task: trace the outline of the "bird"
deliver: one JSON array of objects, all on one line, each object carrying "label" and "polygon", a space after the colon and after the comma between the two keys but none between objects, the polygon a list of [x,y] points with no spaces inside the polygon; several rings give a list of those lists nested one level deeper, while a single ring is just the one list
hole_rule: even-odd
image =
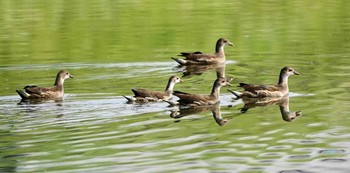
[{"label": "bird", "polygon": [[258,85],[242,83],[239,83],[239,87],[245,88],[243,92],[239,92],[232,90],[228,89],[228,91],[235,95],[238,98],[248,97],[251,98],[272,97],[282,97],[288,94],[289,93],[288,80],[289,76],[294,75],[298,75],[300,74],[291,67],[283,67],[280,72],[278,83],[275,85]]},{"label": "bird", "polygon": [[181,65],[206,65],[213,64],[224,63],[226,59],[225,57],[224,48],[226,45],[233,46],[235,45],[228,40],[224,38],[219,38],[216,43],[215,52],[216,53],[210,54],[206,54],[202,52],[198,51],[194,52],[183,52],[178,55],[178,56],[182,56],[186,58],[185,59],[181,59],[174,57],[170,57]]},{"label": "bird", "polygon": [[177,105],[190,106],[200,106],[213,105],[220,102],[220,90],[222,86],[232,86],[226,78],[219,77],[221,78],[217,78],[214,82],[211,93],[208,95],[192,94],[179,91],[174,91],[174,93],[172,93],[180,99],[176,102],[170,101],[165,101],[167,102],[171,105],[173,106]]},{"label": "bird", "polygon": [[164,91],[154,91],[143,89],[131,89],[134,94],[134,96],[133,97],[129,97],[124,95],[122,96],[127,99],[129,103],[130,102],[147,102],[167,100],[171,99],[173,96],[173,89],[176,83],[182,82],[184,81],[180,79],[180,77],[175,76],[171,76],[168,81],[167,85]]},{"label": "bird", "polygon": [[64,70],[60,70],[57,74],[54,85],[51,87],[41,87],[33,85],[29,85],[24,87],[23,90],[16,90],[17,94],[18,93],[22,100],[59,100],[63,98],[64,94],[64,83],[65,79],[71,78],[75,77],[69,73],[70,72]]}]

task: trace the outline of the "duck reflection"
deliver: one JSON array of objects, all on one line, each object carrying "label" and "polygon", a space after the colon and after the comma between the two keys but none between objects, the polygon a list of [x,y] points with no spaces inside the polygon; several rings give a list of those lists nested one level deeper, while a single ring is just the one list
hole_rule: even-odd
[{"label": "duck reflection", "polygon": [[216,67],[215,69],[217,78],[226,78],[228,83],[229,82],[230,82],[235,78],[231,77],[226,77],[225,71],[226,65],[227,64],[222,64],[224,65],[220,65],[216,66]]},{"label": "duck reflection", "polygon": [[63,101],[64,101],[63,99],[47,100],[39,100],[41,99],[33,100],[27,100],[21,99],[20,102],[17,103],[17,105],[35,105],[48,103],[53,102],[57,103],[57,106],[62,106]]},{"label": "duck reflection", "polygon": [[187,107],[179,107],[179,110],[172,110],[170,114],[170,117],[176,119],[182,118],[182,117],[195,114],[203,113],[211,111],[214,119],[216,123],[220,126],[222,126],[226,125],[226,123],[230,121],[230,118],[222,118],[220,104],[214,104],[216,105],[205,106]]},{"label": "duck reflection", "polygon": [[187,76],[196,75],[201,75],[206,72],[209,71],[215,70],[218,66],[223,66],[225,65],[220,65],[215,64],[211,65],[204,65],[200,66],[196,65],[180,66],[179,67],[179,71],[182,71],[183,73],[183,77]]},{"label": "duck reflection", "polygon": [[294,112],[289,110],[289,97],[287,96],[283,96],[285,97],[280,97],[276,98],[272,97],[258,98],[243,98],[244,105],[241,109],[241,112],[244,113],[248,111],[249,109],[257,107],[262,107],[272,105],[278,105],[280,109],[281,115],[283,120],[289,122],[293,121],[298,117],[302,115],[301,111],[296,111]]},{"label": "duck reflection", "polygon": [[180,66],[178,70],[183,72],[183,77],[187,76],[196,75],[201,75],[206,72],[211,71],[215,71],[217,75],[217,78],[224,77],[225,77],[225,70],[226,64],[214,64],[210,65],[202,65],[200,66],[196,65]]},{"label": "duck reflection", "polygon": [[46,101],[42,100],[22,100],[18,103],[17,104],[19,107],[20,112],[25,113],[27,114],[25,115],[30,115],[34,117],[36,117],[37,116],[39,111],[50,112],[56,112],[57,114],[57,118],[59,118],[65,116],[64,111],[63,112],[64,108],[63,99],[59,99],[55,100]]}]

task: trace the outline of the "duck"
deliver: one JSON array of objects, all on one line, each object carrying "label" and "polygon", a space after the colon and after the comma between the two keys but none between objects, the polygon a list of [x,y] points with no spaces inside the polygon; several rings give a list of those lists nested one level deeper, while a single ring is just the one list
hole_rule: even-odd
[{"label": "duck", "polygon": [[299,75],[299,73],[291,67],[283,67],[280,72],[278,83],[275,85],[258,85],[242,83],[239,83],[239,87],[245,88],[243,92],[239,92],[228,89],[228,91],[235,95],[237,98],[241,98],[245,97],[252,98],[273,97],[282,97],[288,94],[289,93],[288,80],[289,76],[294,75]]},{"label": "duck", "polygon": [[216,53],[210,54],[206,54],[202,52],[198,51],[194,52],[183,52],[178,55],[178,56],[182,56],[186,58],[184,59],[177,58],[175,57],[170,57],[174,60],[181,65],[206,65],[213,64],[224,63],[226,59],[225,57],[224,48],[226,45],[233,46],[235,45],[228,40],[224,38],[219,38],[216,43],[215,52]]},{"label": "duck", "polygon": [[64,83],[65,79],[71,78],[75,77],[69,73],[70,72],[64,70],[60,70],[57,74],[54,85],[51,87],[41,87],[33,85],[28,85],[23,88],[25,90],[16,90],[17,94],[18,93],[22,100],[59,100],[63,98],[64,94]]},{"label": "duck", "polygon": [[132,89],[130,90],[134,93],[134,97],[130,97],[123,95],[123,97],[127,99],[128,102],[151,102],[167,100],[171,99],[173,96],[173,90],[176,83],[183,82],[178,76],[171,76],[168,81],[168,82],[164,91],[155,91],[147,90],[142,88],[138,89]]},{"label": "duck", "polygon": [[220,102],[220,97],[219,99],[220,94],[220,90],[222,86],[232,86],[226,78],[220,78],[222,77],[218,78],[214,81],[214,82],[211,93],[209,95],[193,94],[183,92],[179,91],[174,91],[173,95],[177,96],[179,99],[177,102],[167,101],[171,106],[179,105],[186,106],[191,106],[189,107],[196,106],[200,106],[213,105]]}]

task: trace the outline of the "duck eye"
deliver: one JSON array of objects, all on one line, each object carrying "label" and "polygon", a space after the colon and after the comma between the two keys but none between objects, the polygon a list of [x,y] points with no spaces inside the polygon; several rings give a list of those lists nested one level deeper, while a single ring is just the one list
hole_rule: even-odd
[{"label": "duck eye", "polygon": [[294,70],[290,69],[287,71],[291,72]]}]

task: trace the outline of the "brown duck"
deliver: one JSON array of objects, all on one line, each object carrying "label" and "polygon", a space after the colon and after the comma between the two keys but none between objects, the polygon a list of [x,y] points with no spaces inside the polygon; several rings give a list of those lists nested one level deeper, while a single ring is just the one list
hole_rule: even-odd
[{"label": "brown duck", "polygon": [[241,93],[236,91],[230,90],[229,91],[239,98],[246,97],[254,98],[267,97],[281,97],[286,95],[289,93],[288,80],[289,76],[294,75],[299,75],[299,73],[292,68],[290,67],[285,67],[281,69],[278,83],[275,85],[257,85],[251,84],[239,83],[239,87],[243,87],[245,91]]},{"label": "brown duck", "polygon": [[24,87],[24,91],[22,90],[16,90],[16,91],[20,96],[23,100],[51,100],[49,99],[55,100],[62,99],[64,95],[64,88],[63,86],[65,79],[72,78],[74,78],[70,73],[64,70],[62,70],[58,72],[54,85],[51,87],[42,87],[31,85],[33,86],[26,86]]},{"label": "brown duck", "polygon": [[180,64],[181,65],[204,65],[213,64],[224,63],[226,59],[225,57],[224,48],[227,45],[233,46],[233,43],[224,38],[221,38],[217,40],[217,41],[215,49],[215,53],[211,54],[205,54],[201,52],[197,51],[198,52],[183,52],[178,55],[178,56],[182,56],[186,58],[185,59],[181,59],[173,57],[171,58]]},{"label": "brown duck", "polygon": [[179,105],[194,106],[198,106],[213,105],[220,102],[220,97],[219,99],[220,92],[220,88],[223,86],[231,86],[227,79],[225,78],[219,78],[215,80],[213,86],[211,93],[208,95],[191,94],[178,91],[174,91],[174,95],[180,98],[177,102],[166,101],[170,104],[173,105]]},{"label": "brown duck", "polygon": [[157,101],[168,100],[172,98],[173,94],[173,89],[176,83],[183,82],[179,77],[175,76],[171,76],[168,81],[167,85],[164,91],[152,91],[144,89],[131,89],[134,94],[134,97],[128,97],[123,95],[123,97],[127,99],[129,103],[130,102],[140,102]]}]

